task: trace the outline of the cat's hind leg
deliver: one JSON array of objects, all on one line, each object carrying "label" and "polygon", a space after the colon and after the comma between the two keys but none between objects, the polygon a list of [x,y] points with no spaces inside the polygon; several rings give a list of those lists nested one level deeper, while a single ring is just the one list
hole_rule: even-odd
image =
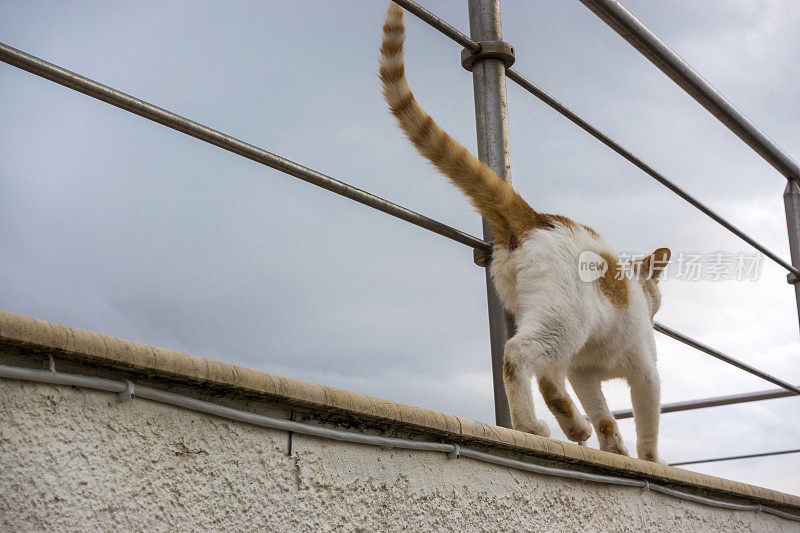
[{"label": "cat's hind leg", "polygon": [[609,408],[602,392],[600,377],[594,372],[583,369],[571,369],[568,373],[570,382],[583,407],[596,431],[601,450],[624,455],[629,455],[627,450],[623,443],[617,424]]},{"label": "cat's hind leg", "polygon": [[565,386],[565,378],[563,374],[549,369],[538,374],[538,384],[544,400],[549,409],[555,416],[562,430],[569,439],[575,442],[585,442],[591,435],[591,426],[588,420],[577,410],[568,393]]},{"label": "cat's hind leg", "polygon": [[533,371],[526,354],[524,337],[518,333],[506,343],[504,358],[503,375],[505,388],[510,410],[513,428],[517,430],[549,438],[550,432],[545,422],[536,418],[531,389],[531,382]]},{"label": "cat's hind leg", "polygon": [[514,428],[520,430],[543,436],[549,436],[549,430],[544,422],[535,417],[531,388],[531,378],[535,374],[553,387],[545,387],[547,405],[565,406],[563,413],[557,414],[560,424],[570,430],[576,440],[591,433],[587,422],[578,414],[564,388],[564,378],[556,379],[557,370],[564,367],[576,350],[576,345],[582,345],[585,339],[569,337],[566,332],[578,329],[569,327],[562,321],[552,319],[544,321],[539,314],[525,316],[518,320],[518,332],[506,342],[504,358],[504,380]]}]

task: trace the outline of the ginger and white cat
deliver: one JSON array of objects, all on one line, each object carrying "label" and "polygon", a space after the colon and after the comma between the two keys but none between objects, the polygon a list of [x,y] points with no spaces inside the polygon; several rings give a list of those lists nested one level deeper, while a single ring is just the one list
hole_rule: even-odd
[{"label": "ginger and white cat", "polygon": [[[596,232],[565,217],[536,212],[506,182],[441,129],[417,103],[407,83],[404,72],[403,49],[405,34],[402,9],[392,2],[386,15],[381,50],[380,73],[385,99],[403,131],[423,156],[456,185],[489,223],[495,239],[490,272],[503,303],[515,318],[517,333],[505,344],[504,378],[514,429],[548,437],[550,429],[535,416],[530,382],[534,374],[545,401],[569,439],[580,443],[591,436],[591,426],[575,407],[564,385],[568,378],[597,433],[601,450],[628,455],[601,389],[601,380],[624,378],[630,385],[636,427],[638,457],[659,462],[657,447],[660,390],[653,333],[653,316],[661,304],[657,282],[669,259],[670,251],[663,247],[634,265],[635,276],[618,276],[617,252]],[[580,254],[589,250],[606,261],[606,271],[592,282],[581,281],[578,269]]]}]

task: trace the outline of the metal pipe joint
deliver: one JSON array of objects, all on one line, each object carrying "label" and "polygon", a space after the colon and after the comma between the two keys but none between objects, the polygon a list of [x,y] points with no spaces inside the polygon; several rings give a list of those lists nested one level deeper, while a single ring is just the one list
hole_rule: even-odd
[{"label": "metal pipe joint", "polygon": [[492,256],[492,252],[479,249],[473,249],[473,259],[475,264],[480,267],[487,267],[491,264]]},{"label": "metal pipe joint", "polygon": [[468,48],[464,48],[461,53],[461,64],[468,71],[472,72],[475,63],[480,60],[487,59],[498,59],[502,61],[506,69],[510,68],[515,62],[514,47],[508,43],[503,41],[477,41],[481,49],[474,51]]}]

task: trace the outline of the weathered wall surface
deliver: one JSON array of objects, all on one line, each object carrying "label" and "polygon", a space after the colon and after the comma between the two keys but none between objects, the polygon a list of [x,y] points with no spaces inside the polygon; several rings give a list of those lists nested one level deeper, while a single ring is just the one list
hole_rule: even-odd
[{"label": "weathered wall surface", "polygon": [[138,399],[130,403],[118,403],[115,394],[73,388],[0,379],[0,530],[134,530],[189,531],[207,530],[326,531],[578,531],[798,531],[798,524],[770,515],[713,508],[639,490],[541,476],[462,458],[451,460],[441,453],[390,450],[293,435],[291,455],[287,455],[288,434]]}]

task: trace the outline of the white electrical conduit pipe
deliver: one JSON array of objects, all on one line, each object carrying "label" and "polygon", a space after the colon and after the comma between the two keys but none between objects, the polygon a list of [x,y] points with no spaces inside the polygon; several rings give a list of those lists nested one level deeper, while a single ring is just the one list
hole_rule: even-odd
[{"label": "white electrical conduit pipe", "polygon": [[192,398],[187,396],[136,385],[128,381],[118,381],[101,378],[18,367],[0,365],[0,377],[59,385],[74,386],[116,393],[122,402],[133,400],[134,396],[255,425],[328,439],[391,448],[443,452],[452,458],[466,457],[485,462],[540,474],[610,484],[642,488],[686,500],[713,506],[745,511],[761,511],[794,521],[800,521],[800,516],[756,504],[738,504],[699,496],[672,489],[643,480],[617,477],[543,466],[482,452],[454,444],[439,443],[378,436],[334,429],[256,414]]}]

